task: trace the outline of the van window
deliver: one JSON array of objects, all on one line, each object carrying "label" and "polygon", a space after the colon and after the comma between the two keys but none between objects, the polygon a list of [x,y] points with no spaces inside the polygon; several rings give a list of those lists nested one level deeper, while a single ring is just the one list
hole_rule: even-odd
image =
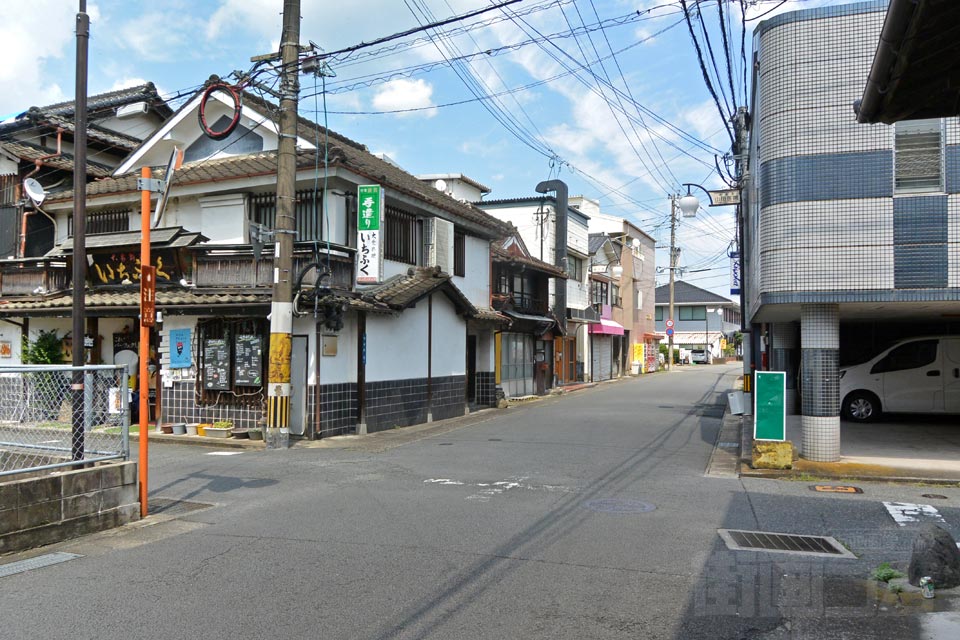
[{"label": "van window", "polygon": [[913,369],[933,363],[936,359],[938,339],[912,342],[896,347],[872,367],[871,374]]}]

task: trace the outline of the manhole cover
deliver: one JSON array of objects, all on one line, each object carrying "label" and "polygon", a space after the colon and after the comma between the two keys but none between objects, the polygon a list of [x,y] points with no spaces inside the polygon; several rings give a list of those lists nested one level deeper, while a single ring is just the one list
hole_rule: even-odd
[{"label": "manhole cover", "polygon": [[922,497],[930,499],[937,499],[944,500],[948,499],[948,496],[940,494],[921,494],[921,498]]},{"label": "manhole cover", "polygon": [[825,557],[841,557],[855,559],[855,556],[832,537],[799,535],[769,532],[719,529],[718,532],[730,550],[741,551],[766,551]]},{"label": "manhole cover", "polygon": [[590,500],[584,503],[585,508],[593,511],[603,513],[619,513],[623,514],[636,513],[645,513],[650,512],[656,509],[654,505],[643,501],[627,499],[607,498]]},{"label": "manhole cover", "polygon": [[178,516],[210,508],[215,506],[211,504],[163,498],[150,498],[148,501],[148,515],[159,515]]}]

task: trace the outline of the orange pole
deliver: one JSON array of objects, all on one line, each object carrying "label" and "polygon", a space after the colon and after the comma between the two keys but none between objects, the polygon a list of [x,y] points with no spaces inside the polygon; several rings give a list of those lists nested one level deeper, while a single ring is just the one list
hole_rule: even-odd
[{"label": "orange pole", "polygon": [[[149,407],[149,380],[148,365],[151,328],[143,325],[143,316],[141,308],[139,354],[139,441],[139,492],[141,517],[146,517],[148,513],[148,429]],[[141,266],[151,265],[150,244],[151,192],[148,188],[141,191]],[[141,177],[145,180],[151,179],[151,169],[144,166],[141,170]]]}]

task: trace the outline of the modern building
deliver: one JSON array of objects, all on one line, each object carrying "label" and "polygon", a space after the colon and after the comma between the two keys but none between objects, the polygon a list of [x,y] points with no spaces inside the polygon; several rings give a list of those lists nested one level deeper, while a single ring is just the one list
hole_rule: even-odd
[{"label": "modern building", "polygon": [[[688,356],[690,351],[702,349],[710,352],[712,358],[718,358],[731,351],[735,353],[737,338],[741,325],[741,317],[739,305],[729,299],[691,284],[684,281],[676,281],[674,285],[674,350],[679,349],[683,360]],[[656,289],[656,326],[658,332],[666,333],[666,322],[669,318],[669,285],[662,285]]]},{"label": "modern building", "polygon": [[868,126],[858,123],[852,104],[863,95],[888,5],[886,0],[787,12],[759,23],[754,34],[754,89],[747,186],[744,191],[744,254],[745,312],[750,325],[756,367],[787,372],[788,392],[802,391],[802,456],[820,462],[840,459],[840,416],[844,398],[839,398],[839,368],[841,363],[865,358],[898,337],[960,331],[957,315],[960,289],[960,127],[956,118],[934,118]]}]

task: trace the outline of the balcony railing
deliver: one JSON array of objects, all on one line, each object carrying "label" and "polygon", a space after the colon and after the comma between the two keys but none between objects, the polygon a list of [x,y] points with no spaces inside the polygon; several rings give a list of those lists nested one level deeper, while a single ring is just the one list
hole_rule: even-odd
[{"label": "balcony railing", "polygon": [[493,304],[494,308],[501,311],[508,309],[521,313],[544,314],[549,310],[545,300],[535,297],[531,294],[512,292],[498,293],[494,297]]},{"label": "balcony railing", "polygon": [[[208,246],[196,248],[196,266],[193,279],[195,286],[203,288],[272,287],[274,276],[274,259],[272,247],[265,247],[259,259],[255,258],[249,245],[225,246]],[[320,262],[324,270],[329,262],[331,276],[327,281],[330,287],[352,290],[354,282],[353,249],[332,245],[328,259],[325,245],[321,245],[319,252],[314,252],[312,242],[309,248],[297,247],[293,257],[293,273],[291,277],[295,279],[306,266],[315,262]],[[304,284],[313,284],[318,273],[313,268],[304,277]]]}]

